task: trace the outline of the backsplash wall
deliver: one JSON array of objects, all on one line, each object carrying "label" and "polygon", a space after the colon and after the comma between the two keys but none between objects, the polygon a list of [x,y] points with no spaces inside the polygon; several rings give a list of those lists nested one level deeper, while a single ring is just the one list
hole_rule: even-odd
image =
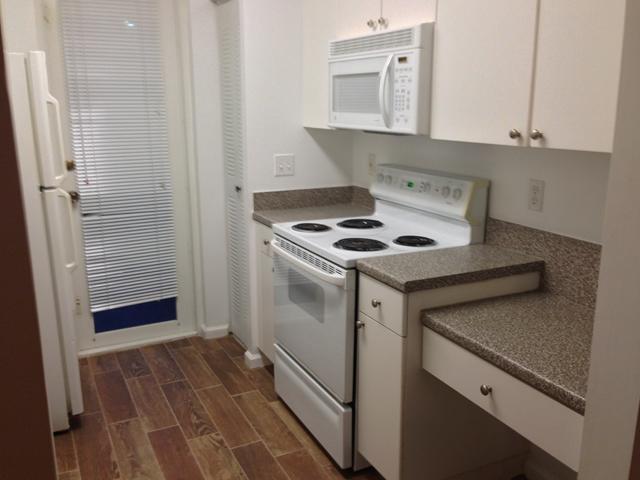
[{"label": "backsplash wall", "polygon": [[[377,163],[395,163],[487,178],[492,181],[490,200],[490,216],[497,219],[600,244],[609,166],[610,154],[474,144],[432,140],[425,137],[393,136],[363,133],[354,135],[354,185],[368,187],[372,178],[369,174],[369,156],[374,153]],[[537,179],[546,181],[543,212],[530,211],[527,207],[528,179]]]}]

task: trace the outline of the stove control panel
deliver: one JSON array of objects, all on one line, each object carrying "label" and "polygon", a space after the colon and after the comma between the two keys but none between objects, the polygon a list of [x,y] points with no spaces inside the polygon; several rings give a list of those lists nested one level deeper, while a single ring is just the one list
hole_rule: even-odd
[{"label": "stove control panel", "polygon": [[370,192],[377,199],[385,200],[475,224],[479,222],[483,223],[486,217],[489,181],[484,179],[410,167],[387,164],[377,166],[376,176]]}]

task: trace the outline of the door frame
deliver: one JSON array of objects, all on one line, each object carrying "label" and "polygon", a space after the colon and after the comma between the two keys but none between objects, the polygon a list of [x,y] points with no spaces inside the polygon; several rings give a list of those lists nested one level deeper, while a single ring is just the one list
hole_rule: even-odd
[{"label": "door frame", "polygon": [[[180,165],[173,161],[171,166],[174,183],[174,201],[176,216],[176,230],[178,293],[178,320],[171,321],[96,334],[90,306],[84,259],[84,243],[80,237],[77,242],[82,247],[81,261],[75,275],[76,306],[75,319],[80,357],[175,339],[196,334],[205,317],[203,295],[202,260],[199,215],[197,161],[195,149],[191,58],[190,53],[190,28],[188,3],[177,0],[159,0],[162,10],[162,32],[173,32],[162,36],[164,50],[170,54],[165,71],[167,78],[167,97],[175,100],[168,103],[170,158],[184,158]],[[43,37],[40,42],[45,48],[47,53],[51,90],[60,102],[63,110],[68,111],[59,5],[59,0],[44,0],[38,7],[39,32]],[[69,118],[67,113],[63,119],[66,155],[71,158]],[[77,229],[79,237],[82,231],[79,208],[76,212]]]}]

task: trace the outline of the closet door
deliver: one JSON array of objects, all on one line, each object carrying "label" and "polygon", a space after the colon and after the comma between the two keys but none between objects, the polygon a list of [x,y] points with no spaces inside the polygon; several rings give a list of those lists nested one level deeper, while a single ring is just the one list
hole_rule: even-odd
[{"label": "closet door", "polygon": [[230,312],[230,329],[246,346],[251,343],[249,295],[249,269],[248,262],[249,248],[247,228],[245,180],[245,141],[241,62],[242,54],[239,2],[235,0],[219,6],[218,22],[220,41],[222,107],[223,125],[223,148],[225,181],[227,245]]},{"label": "closet door", "polygon": [[392,30],[401,28],[414,26],[421,23],[432,22],[435,20],[437,0],[383,0],[382,16],[387,22],[387,29]]},{"label": "closet door", "polygon": [[625,5],[624,0],[613,0],[603,3],[596,0],[541,0],[539,18],[538,46],[531,128],[539,130],[544,135],[537,140],[531,140],[531,146],[578,150],[610,152],[612,148],[617,101]]},{"label": "closet door", "polygon": [[432,138],[448,140],[511,145],[525,145],[528,126],[535,40],[537,0],[447,0],[439,3],[435,31],[431,134]]}]

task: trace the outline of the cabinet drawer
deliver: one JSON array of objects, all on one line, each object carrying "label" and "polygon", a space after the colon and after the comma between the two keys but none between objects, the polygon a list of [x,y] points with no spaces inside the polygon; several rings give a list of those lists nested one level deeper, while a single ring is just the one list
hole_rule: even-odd
[{"label": "cabinet drawer", "polygon": [[359,311],[365,314],[393,331],[399,335],[406,336],[406,296],[402,293],[366,275],[360,274],[359,281],[359,298],[358,296]]},{"label": "cabinet drawer", "polygon": [[[577,413],[431,330],[423,327],[422,367],[437,378],[552,455],[577,472],[579,463],[583,424],[583,417]],[[485,397],[479,389],[484,384],[490,386],[493,391]]]}]

